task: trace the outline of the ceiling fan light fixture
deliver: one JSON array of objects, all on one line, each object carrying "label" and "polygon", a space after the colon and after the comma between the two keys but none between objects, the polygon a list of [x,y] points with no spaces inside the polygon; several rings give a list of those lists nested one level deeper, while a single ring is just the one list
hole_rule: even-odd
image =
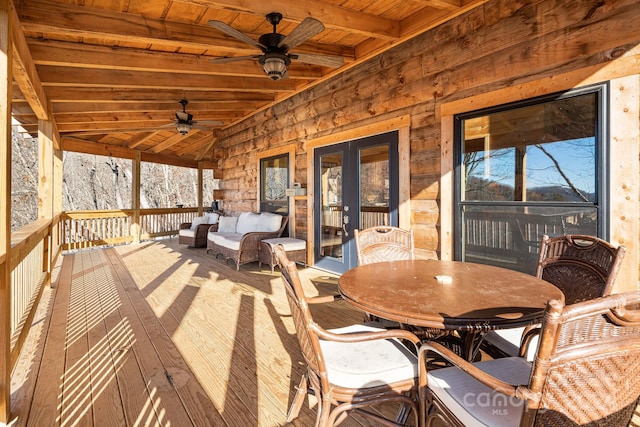
[{"label": "ceiling fan light fixture", "polygon": [[191,130],[192,126],[192,124],[191,123],[183,122],[179,122],[176,124],[176,128],[179,133],[183,135],[185,135]]},{"label": "ceiling fan light fixture", "polygon": [[264,59],[263,64],[263,69],[267,76],[273,80],[279,80],[284,77],[287,70],[287,63],[284,57],[276,56],[271,56]]}]

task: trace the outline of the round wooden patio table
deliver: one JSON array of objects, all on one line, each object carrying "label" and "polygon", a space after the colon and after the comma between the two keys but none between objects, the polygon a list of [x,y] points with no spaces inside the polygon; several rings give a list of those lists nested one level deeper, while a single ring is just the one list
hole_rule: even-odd
[{"label": "round wooden patio table", "polygon": [[498,267],[466,262],[431,260],[381,262],[359,266],[348,271],[339,278],[339,289],[344,299],[360,309],[379,317],[410,325],[439,330],[445,335],[455,330],[464,338],[464,357],[470,360],[475,356],[485,331],[496,329],[518,327],[540,322],[547,300],[554,299],[564,301],[564,295],[557,287],[532,275]]}]

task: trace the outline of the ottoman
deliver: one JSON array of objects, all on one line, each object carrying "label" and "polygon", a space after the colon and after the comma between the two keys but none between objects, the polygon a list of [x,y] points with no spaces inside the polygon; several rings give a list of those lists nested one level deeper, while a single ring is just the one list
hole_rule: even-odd
[{"label": "ottoman", "polygon": [[287,254],[287,256],[291,261],[303,263],[306,268],[306,258],[307,254],[306,247],[306,240],[284,237],[282,238],[274,238],[262,240],[259,247],[259,267],[261,267],[262,263],[268,264],[273,272],[277,261],[274,252],[275,245],[281,244]]}]

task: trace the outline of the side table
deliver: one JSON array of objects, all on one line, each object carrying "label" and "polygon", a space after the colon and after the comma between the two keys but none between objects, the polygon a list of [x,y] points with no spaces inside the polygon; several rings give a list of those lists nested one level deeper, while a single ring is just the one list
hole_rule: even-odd
[{"label": "side table", "polygon": [[274,253],[275,246],[279,244],[283,246],[289,260],[302,263],[306,266],[307,253],[306,248],[306,240],[284,237],[282,238],[276,238],[261,240],[259,248],[259,267],[264,263],[270,265],[272,274],[274,271],[274,266],[278,264]]}]

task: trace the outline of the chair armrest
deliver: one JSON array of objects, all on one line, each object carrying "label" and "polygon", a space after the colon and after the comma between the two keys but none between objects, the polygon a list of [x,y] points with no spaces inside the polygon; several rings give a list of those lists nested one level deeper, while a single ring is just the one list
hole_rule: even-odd
[{"label": "chair armrest", "polygon": [[184,222],[186,223],[181,223],[179,227],[179,229],[188,229],[190,228],[192,223],[190,222]]},{"label": "chair armrest", "polygon": [[511,397],[539,402],[541,396],[540,393],[534,393],[528,387],[520,385],[512,385],[498,379],[477,368],[474,364],[467,361],[459,356],[454,352],[441,344],[433,341],[429,341],[422,344],[419,351],[419,381],[421,398],[426,397],[424,395],[427,384],[427,353],[435,353],[439,355],[452,365],[460,369],[493,390]]},{"label": "chair armrest", "polygon": [[218,225],[217,223],[212,225],[206,224],[209,225],[208,230],[208,232],[217,232],[219,223]]},{"label": "chair armrest", "polygon": [[248,232],[243,235],[240,242],[240,246],[241,250],[248,247],[254,248],[258,248],[258,246],[261,240],[277,237],[277,232]]},{"label": "chair armrest", "polygon": [[333,302],[338,300],[342,300],[343,298],[341,294],[336,294],[334,295],[320,296],[309,298],[306,299],[307,303],[310,304],[315,304]]},{"label": "chair armrest", "polygon": [[528,350],[533,338],[541,333],[541,326],[539,325],[534,326],[536,327],[526,328],[522,336],[518,355],[521,357],[527,357]]},{"label": "chair armrest", "polygon": [[328,331],[314,323],[309,326],[323,339],[331,341],[350,343],[386,339],[396,339],[407,340],[413,343],[417,348],[420,344],[420,339],[415,335],[407,330],[397,329],[392,329],[376,332],[368,332],[352,333],[338,334]]}]

